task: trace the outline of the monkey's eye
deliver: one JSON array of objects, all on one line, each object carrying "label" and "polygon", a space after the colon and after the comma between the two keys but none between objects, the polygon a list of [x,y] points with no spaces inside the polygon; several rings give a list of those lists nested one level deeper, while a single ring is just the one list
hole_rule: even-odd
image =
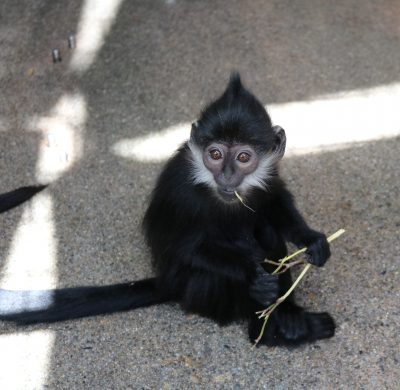
[{"label": "monkey's eye", "polygon": [[237,157],[237,160],[242,163],[247,163],[250,159],[251,155],[245,152],[241,152]]},{"label": "monkey's eye", "polygon": [[218,160],[222,158],[222,153],[217,149],[212,149],[209,153],[210,157],[214,160]]}]

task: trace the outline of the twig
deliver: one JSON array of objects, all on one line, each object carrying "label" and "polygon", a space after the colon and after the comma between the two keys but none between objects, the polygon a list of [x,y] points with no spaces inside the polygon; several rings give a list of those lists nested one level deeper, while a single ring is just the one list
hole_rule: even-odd
[{"label": "twig", "polygon": [[[279,267],[275,270],[274,270],[272,274],[277,274],[277,275],[281,274],[285,272],[289,269],[297,265],[306,263],[304,259],[297,260],[287,263],[281,264],[283,263],[273,261],[266,259],[265,258],[264,262],[267,263],[278,266]],[[284,269],[277,272],[277,269],[281,269],[283,267]]]},{"label": "twig", "polygon": [[246,204],[243,199],[238,193],[236,190],[235,192],[234,192],[236,196],[243,205],[250,210],[255,213],[256,211]]},{"label": "twig", "polygon": [[[306,252],[307,248],[303,248],[298,250],[292,254],[285,257],[277,262],[273,262],[270,260],[264,260],[264,262],[270,263],[278,266],[279,267],[275,269],[272,274],[276,274],[280,271],[282,267],[286,267],[289,266],[288,268],[301,263],[305,263],[305,261],[297,262],[296,262],[292,266],[292,263],[286,264],[287,261],[297,256],[302,253]],[[327,238],[327,240],[329,243],[341,236],[345,231],[344,229],[339,229],[339,230]]]},{"label": "twig", "polygon": [[[264,310],[255,313],[259,315],[259,319],[265,318],[259,335],[255,341],[254,347],[259,343],[264,333],[266,325],[270,316],[275,309],[290,295],[310,268],[311,264],[307,263],[295,281],[286,293],[282,296],[277,299],[277,301]],[[298,264],[305,262],[303,261],[296,261],[286,264],[288,260],[306,251],[308,248],[302,248],[291,255],[287,256],[280,261],[276,262],[264,260],[269,263],[279,264],[272,274],[275,274],[284,272],[292,266]],[[344,229],[339,229],[338,231],[327,238],[327,242],[331,242],[341,236],[345,231]],[[283,268],[281,267],[285,267],[285,270],[281,272],[278,272]]]}]

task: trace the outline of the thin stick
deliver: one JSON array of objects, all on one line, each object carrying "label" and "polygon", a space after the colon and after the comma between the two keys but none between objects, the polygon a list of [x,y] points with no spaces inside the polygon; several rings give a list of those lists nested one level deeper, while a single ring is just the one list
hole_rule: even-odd
[{"label": "thin stick", "polygon": [[[301,280],[309,270],[312,265],[308,263],[303,269],[295,281],[289,289],[283,296],[279,297],[275,303],[271,305],[266,309],[261,311],[256,312],[256,314],[259,314],[259,319],[265,318],[259,335],[255,341],[254,347],[259,343],[264,333],[266,325],[270,316],[275,309],[284,301],[285,301],[297,286]],[[279,262],[279,265],[272,274],[277,274],[282,267],[287,267],[283,272],[287,270],[289,265],[292,263],[286,264],[284,263],[289,259],[294,257],[301,253],[305,252],[307,248],[302,248],[293,254],[289,256],[287,256]],[[336,239],[342,235],[346,231],[343,229],[339,229],[338,231],[327,238],[327,241],[330,242]],[[274,263],[276,262],[266,261],[269,262]],[[292,262],[297,263],[299,262]]]},{"label": "thin stick", "polygon": [[[302,271],[295,281],[286,293],[282,296],[278,298],[274,305],[282,303],[293,291],[304,276],[311,266],[311,264],[307,264],[303,269]],[[269,310],[270,309],[266,309],[266,310],[259,312],[256,314],[261,313],[259,317],[260,318],[264,317],[265,315],[263,314]]]},{"label": "thin stick", "polygon": [[260,314],[258,318],[260,319],[264,318],[264,322],[263,324],[259,335],[255,341],[255,346],[258,344],[262,337],[264,333],[266,325],[270,316],[277,306],[279,306],[293,291],[304,276],[311,266],[311,264],[307,264],[303,269],[301,273],[295,281],[287,292],[282,296],[273,304],[268,308],[265,310],[260,312],[256,312],[256,314]]},{"label": "thin stick", "polygon": [[[299,250],[298,250],[292,254],[287,256],[280,260],[279,259],[279,264],[278,268],[275,269],[272,274],[277,274],[285,264],[286,262],[292,258],[297,256],[302,253],[306,252],[307,248],[303,248]],[[344,229],[339,229],[339,230],[327,238],[327,240],[329,243],[341,236],[345,231]],[[270,262],[269,260],[265,262]]]},{"label": "thin stick", "polygon": [[299,250],[298,250],[292,254],[285,257],[283,259],[279,261],[280,265],[274,270],[272,274],[274,274],[278,273],[285,264],[286,262],[292,258],[297,256],[302,253],[306,252],[307,248],[303,248]]},{"label": "thin stick", "polygon": [[238,193],[236,190],[235,192],[234,192],[236,196],[243,205],[250,210],[255,213],[256,211],[246,204],[243,199]]},{"label": "thin stick", "polygon": [[278,266],[278,269],[284,268],[282,271],[281,269],[278,273],[275,269],[273,273],[273,274],[277,274],[275,275],[281,274],[285,272],[289,269],[295,266],[300,264],[304,264],[306,262],[302,259],[296,260],[288,263],[284,263],[283,265],[280,263],[266,259],[265,258],[264,263],[268,263],[273,265]]}]

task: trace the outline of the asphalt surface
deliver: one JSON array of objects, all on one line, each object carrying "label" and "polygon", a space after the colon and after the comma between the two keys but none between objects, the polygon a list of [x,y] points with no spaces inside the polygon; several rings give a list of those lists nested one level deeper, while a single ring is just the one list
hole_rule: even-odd
[{"label": "asphalt surface", "polygon": [[[53,229],[36,254],[50,250],[55,261],[50,270],[46,267],[30,275],[23,264],[13,280],[18,288],[19,278],[27,278],[25,288],[110,283],[139,279],[151,275],[150,259],[139,228],[149,194],[163,163],[124,158],[113,152],[113,146],[121,140],[141,137],[195,119],[204,104],[222,90],[232,69],[240,70],[245,82],[266,105],[312,100],[318,96],[400,83],[400,2],[343,0],[327,2],[277,0],[273,1],[120,1],[95,57],[83,63],[73,58],[80,45],[78,33],[84,17],[96,16],[96,10],[76,0],[67,2],[3,0],[0,5],[0,193],[24,185],[46,180],[52,182],[47,191],[31,203],[0,216],[0,278],[5,285],[10,260],[26,241],[17,242],[15,236],[36,217],[32,206],[51,204],[52,212],[40,229]],[[400,389],[399,323],[400,207],[400,122],[396,121],[398,136],[348,144],[338,148],[287,157],[282,164],[282,173],[296,197],[299,207],[312,226],[329,234],[343,227],[348,233],[333,245],[333,257],[322,270],[312,270],[298,289],[298,299],[313,310],[331,312],[338,324],[336,337],[292,350],[284,348],[251,348],[244,324],[240,323],[221,328],[205,318],[184,315],[176,305],[164,305],[116,315],[17,330],[8,324],[0,324],[1,360],[0,376],[1,388],[96,389],[221,389]],[[54,148],[67,149],[62,171],[42,166],[39,156],[54,145],[47,131],[57,119],[79,136],[73,150],[58,140]],[[52,63],[51,48],[60,48],[63,61]],[[67,48],[68,34],[77,34],[75,49]],[[107,14],[97,27],[89,22],[92,32],[107,25]],[[48,362],[29,374],[42,357]],[[36,346],[28,338],[43,335]],[[365,111],[364,116],[380,116],[378,112]],[[26,264],[39,262],[34,253]],[[356,131],[359,118],[352,118],[352,124]]]}]

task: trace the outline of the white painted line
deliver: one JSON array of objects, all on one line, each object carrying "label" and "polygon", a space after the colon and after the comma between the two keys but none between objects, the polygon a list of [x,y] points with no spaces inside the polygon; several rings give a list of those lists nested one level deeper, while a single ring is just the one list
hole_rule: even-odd
[{"label": "white painted line", "polygon": [[51,353],[51,349],[54,342],[55,336],[53,332],[40,330],[32,332],[7,335],[0,335],[0,349],[2,352],[0,355],[0,389],[9,390],[44,389],[48,375]]},{"label": "white painted line", "polygon": [[[287,136],[287,156],[327,151],[333,149],[340,149],[349,147],[355,143],[382,139],[400,135],[400,117],[399,113],[400,91],[400,82],[384,86],[317,97],[313,100],[278,104],[272,104],[267,107],[274,123],[284,128]],[[152,162],[163,161],[170,157],[179,145],[188,139],[192,122],[184,122],[157,132],[151,132],[146,136],[120,140],[112,146],[112,152],[119,156],[143,162]]]},{"label": "white painted line", "polygon": [[76,44],[70,64],[70,69],[75,72],[82,73],[86,71],[91,66],[104,43],[107,35],[116,17],[123,0],[108,0],[104,1],[92,0],[85,0],[82,10],[78,27],[78,32],[76,38]]}]

